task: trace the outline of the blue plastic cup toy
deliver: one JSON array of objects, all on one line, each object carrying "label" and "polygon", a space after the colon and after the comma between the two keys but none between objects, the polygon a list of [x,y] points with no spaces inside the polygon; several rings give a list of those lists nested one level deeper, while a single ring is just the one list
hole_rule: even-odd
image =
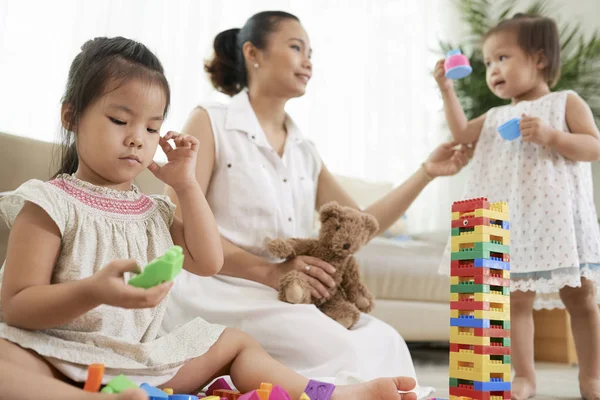
[{"label": "blue plastic cup toy", "polygon": [[520,118],[514,118],[499,126],[498,130],[500,134],[503,139],[511,141],[521,136],[520,127]]}]

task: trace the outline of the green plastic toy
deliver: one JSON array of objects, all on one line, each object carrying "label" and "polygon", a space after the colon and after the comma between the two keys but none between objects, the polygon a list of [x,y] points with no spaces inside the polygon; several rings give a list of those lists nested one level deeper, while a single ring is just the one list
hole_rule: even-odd
[{"label": "green plastic toy", "polygon": [[99,392],[114,394],[118,394],[127,389],[132,388],[137,388],[138,386],[122,374],[109,381],[108,384]]},{"label": "green plastic toy", "polygon": [[183,265],[183,261],[184,257],[182,248],[176,245],[171,248],[161,257],[159,257],[149,263],[140,274],[130,279],[127,283],[133,286],[147,289],[173,279],[181,272]]}]

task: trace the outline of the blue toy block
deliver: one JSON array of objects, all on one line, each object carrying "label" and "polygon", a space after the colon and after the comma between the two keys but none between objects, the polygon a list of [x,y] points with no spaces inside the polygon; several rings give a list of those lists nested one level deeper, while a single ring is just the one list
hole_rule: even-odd
[{"label": "blue toy block", "polygon": [[450,318],[450,326],[462,327],[473,328],[490,328],[491,324],[490,325],[490,320],[480,319],[476,319],[471,316],[464,316],[460,318]]},{"label": "blue toy block", "polygon": [[489,392],[494,391],[511,391],[511,382],[504,382],[499,378],[492,378],[490,382],[479,382],[475,381],[473,382],[474,390],[479,391]]},{"label": "blue toy block", "polygon": [[495,258],[493,259],[483,259],[479,258],[474,260],[474,267],[481,268],[486,268],[506,270],[510,270],[510,262],[505,262],[500,259]]},{"label": "blue toy block", "polygon": [[198,396],[185,394],[173,394],[175,395],[170,395],[168,396],[168,400],[198,400]]},{"label": "blue toy block", "polygon": [[158,400],[162,399],[164,400],[168,400],[169,396],[166,393],[159,389],[148,384],[149,383],[144,383],[139,387],[142,389],[148,394],[149,400]]},{"label": "blue toy block", "polygon": [[509,230],[510,228],[510,223],[507,221],[502,221],[502,229]]}]

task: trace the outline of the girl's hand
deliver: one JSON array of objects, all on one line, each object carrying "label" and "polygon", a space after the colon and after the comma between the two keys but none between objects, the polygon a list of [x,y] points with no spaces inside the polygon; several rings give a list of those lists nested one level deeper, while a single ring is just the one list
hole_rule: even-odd
[{"label": "girl's hand", "polygon": [[307,256],[298,256],[278,264],[274,264],[275,272],[273,286],[275,289],[279,289],[279,282],[282,276],[292,270],[300,271],[308,276],[308,281],[311,286],[311,294],[313,298],[320,299],[329,297],[329,291],[327,287],[332,288],[337,285],[331,275],[335,273],[335,268],[328,263],[318,258]]},{"label": "girl's hand", "polygon": [[440,59],[436,63],[433,74],[436,81],[441,91],[449,90],[453,88],[453,84],[451,80],[446,78],[445,75],[444,63],[445,61],[444,59]]},{"label": "girl's hand", "polygon": [[425,172],[432,177],[456,175],[469,161],[473,154],[474,146],[462,145],[458,145],[455,141],[451,141],[438,146],[430,155],[424,164]]},{"label": "girl's hand", "polygon": [[152,308],[156,306],[165,298],[173,284],[172,280],[149,289],[138,288],[127,284],[124,280],[124,273],[129,272],[133,272],[137,273],[141,272],[139,267],[134,260],[115,260],[105,266],[88,279],[90,280],[90,295],[95,299],[97,303],[102,304],[130,309]]},{"label": "girl's hand", "polygon": [[[165,165],[161,166],[153,162],[147,167],[155,176],[176,191],[180,188],[184,187],[190,184],[196,184],[195,172],[199,143],[198,139],[192,136],[183,135],[173,131],[169,131],[165,136],[160,138],[159,144],[167,156],[168,161]],[[176,147],[174,149],[169,142],[170,139],[173,139]]]},{"label": "girl's hand", "polygon": [[530,142],[542,145],[551,145],[555,140],[558,132],[555,130],[539,118],[535,117],[530,117],[524,114],[523,115],[520,124],[521,135],[523,142]]}]

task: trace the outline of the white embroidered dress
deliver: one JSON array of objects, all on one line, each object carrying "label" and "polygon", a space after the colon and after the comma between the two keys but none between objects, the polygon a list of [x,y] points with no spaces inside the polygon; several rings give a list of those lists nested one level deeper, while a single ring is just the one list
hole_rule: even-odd
[{"label": "white embroidered dress", "polygon": [[[10,227],[26,201],[40,206],[57,225],[62,237],[61,249],[50,282],[54,284],[83,279],[92,275],[108,263],[117,259],[135,259],[141,267],[166,252],[173,244],[169,231],[174,216],[174,205],[165,196],[145,196],[135,186],[129,191],[119,191],[95,186],[69,175],[62,175],[46,183],[36,180],[28,181],[13,193],[0,201],[0,215]],[[102,305],[66,324],[50,329],[34,331],[12,327],[4,323],[0,306],[0,337],[38,353],[74,381],[86,381],[88,364],[103,363],[106,367],[103,383],[122,373],[137,383],[147,382],[156,385],[167,382],[187,360],[205,353],[221,334],[224,328],[196,318],[167,335],[158,335],[166,307],[166,299],[155,308],[131,310]],[[4,269],[0,274],[1,283]]]}]

